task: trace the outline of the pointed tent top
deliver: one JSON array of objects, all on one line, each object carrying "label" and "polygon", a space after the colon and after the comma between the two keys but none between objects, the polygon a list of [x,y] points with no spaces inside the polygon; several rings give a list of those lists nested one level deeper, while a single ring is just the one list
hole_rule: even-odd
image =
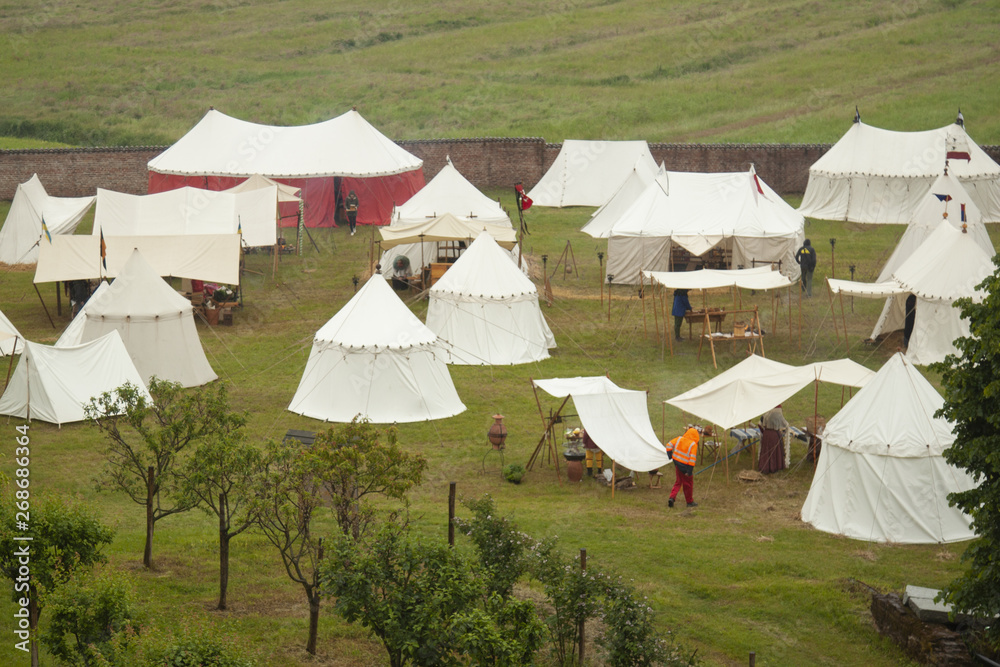
[{"label": "pointed tent top", "polygon": [[462,175],[449,158],[441,170],[422,188],[404,203],[395,207],[392,216],[391,227],[427,221],[428,219],[449,213],[460,219],[511,227],[510,218],[499,203],[484,194]]},{"label": "pointed tent top", "polygon": [[957,117],[955,121],[955,124],[964,127],[964,117],[962,113],[960,108],[959,107]]},{"label": "pointed tent top", "polygon": [[405,350],[417,346],[438,343],[438,337],[420,321],[399,298],[381,275],[373,274],[365,284],[315,335],[316,340],[347,348],[356,348]]},{"label": "pointed tent top", "polygon": [[891,357],[868,383],[830,420],[824,432],[824,442],[857,452],[878,454],[896,457],[915,457],[938,456],[955,441],[951,423],[935,416],[936,411],[942,407],[944,400],[914,365],[899,352]]},{"label": "pointed tent top", "polygon": [[144,258],[136,248],[110,286],[94,296],[88,301],[85,312],[88,318],[141,316],[191,311],[193,307],[190,302],[171,287]]},{"label": "pointed tent top", "polygon": [[431,289],[431,294],[452,293],[498,300],[525,295],[537,295],[537,288],[512,261],[509,253],[504,252],[488,232],[483,231],[461,256],[435,284]]}]

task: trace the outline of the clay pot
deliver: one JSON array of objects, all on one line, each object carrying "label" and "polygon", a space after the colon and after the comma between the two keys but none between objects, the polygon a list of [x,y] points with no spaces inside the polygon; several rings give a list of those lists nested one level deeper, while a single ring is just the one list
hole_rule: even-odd
[{"label": "clay pot", "polygon": [[493,415],[494,422],[491,426],[488,432],[488,438],[493,448],[497,450],[503,449],[508,432],[506,426],[502,423],[503,415]]}]

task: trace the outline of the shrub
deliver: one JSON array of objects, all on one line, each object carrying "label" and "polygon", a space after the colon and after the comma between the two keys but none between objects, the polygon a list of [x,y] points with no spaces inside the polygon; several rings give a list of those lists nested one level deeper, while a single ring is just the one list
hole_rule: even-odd
[{"label": "shrub", "polygon": [[514,523],[507,518],[499,515],[495,502],[488,494],[479,499],[463,501],[463,505],[474,513],[474,517],[468,521],[455,517],[455,523],[458,528],[471,538],[475,546],[479,564],[490,592],[495,593],[504,598],[510,597],[514,584],[526,572],[526,556],[528,549],[534,545],[534,540],[518,530]]},{"label": "shrub", "polygon": [[518,484],[521,482],[526,471],[522,465],[516,463],[512,463],[506,465],[503,469],[503,476],[506,481],[514,484]]}]

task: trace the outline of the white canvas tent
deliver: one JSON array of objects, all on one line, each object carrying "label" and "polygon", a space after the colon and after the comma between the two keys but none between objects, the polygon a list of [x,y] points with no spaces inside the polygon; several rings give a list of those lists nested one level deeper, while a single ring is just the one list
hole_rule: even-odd
[{"label": "white canvas tent", "polygon": [[43,421],[58,425],[85,420],[84,407],[93,398],[116,389],[127,382],[135,386],[148,400],[152,400],[118,333],[112,331],[90,342],[70,347],[52,347],[30,342],[26,343],[25,350],[0,401],[0,414]]},{"label": "white canvas tent", "polygon": [[56,197],[48,195],[38,176],[34,174],[27,182],[18,185],[3,227],[0,231],[0,262],[7,264],[32,264],[38,261],[38,245],[43,234],[42,225],[43,218],[50,235],[72,234],[94,202],[96,197]]},{"label": "white canvas tent", "polygon": [[277,199],[278,203],[297,203],[301,201],[300,188],[275,181],[259,174],[253,174],[237,185],[222,191],[233,194],[265,189],[274,186],[277,188]]},{"label": "white canvas tent", "polygon": [[933,415],[943,404],[943,399],[911,363],[897,353],[880,370],[873,379],[828,422],[823,435],[823,445],[812,484],[802,509],[802,520],[823,531],[865,541],[908,544],[954,542],[974,538],[969,517],[948,504],[947,494],[974,488],[975,484],[968,474],[945,463],[942,454],[955,440],[951,424]]},{"label": "white canvas tent", "polygon": [[634,471],[644,472],[657,469],[671,463],[662,444],[657,437],[649,419],[646,392],[621,388],[604,376],[533,380],[533,384],[554,397],[561,398],[571,396],[584,429],[607,456],[616,463]]},{"label": "white canvas tent", "polygon": [[148,195],[134,195],[98,188],[93,235],[98,236],[103,232],[104,236],[184,236],[214,234],[234,234],[242,230],[241,244],[251,247],[275,246],[277,236],[278,196],[276,185],[236,193],[211,191],[189,187]]},{"label": "white canvas tent", "polygon": [[337,200],[353,188],[359,196],[358,222],[362,224],[387,224],[394,203],[404,202],[423,185],[422,161],[390,140],[353,109],[332,119],[308,125],[284,127],[265,125],[239,120],[212,108],[191,130],[172,146],[149,162],[149,193],[162,192],[187,185],[208,190],[225,190],[256,173],[301,188],[305,206],[305,226],[310,227],[333,227]]},{"label": "white canvas tent", "polygon": [[[496,225],[502,228],[512,228],[511,220],[498,201],[494,201],[481,192],[459,172],[448,157],[445,165],[436,176],[406,202],[394,208],[389,229],[428,221],[447,213],[454,215],[457,219],[479,225]],[[408,275],[418,271],[422,262],[436,261],[440,242],[426,242],[400,245],[384,252],[380,259],[386,279],[391,278],[396,257],[406,256],[410,269],[403,272]]]},{"label": "white canvas tent", "polygon": [[[896,269],[888,281],[872,284],[829,279],[830,293],[871,298],[891,297],[904,304],[908,294],[916,296],[914,324],[906,354],[910,362],[923,365],[941,361],[949,354],[958,352],[953,343],[957,338],[970,335],[969,324],[953,304],[959,297],[969,297],[978,302],[984,297],[976,287],[995,270],[991,255],[980,246],[974,235],[957,230],[948,221],[942,221],[913,254]],[[904,323],[900,312],[900,318],[885,317],[875,332],[884,333],[902,328]]]},{"label": "white canvas tent", "polygon": [[628,176],[615,193],[592,214],[589,222],[580,230],[594,238],[607,238],[609,231],[614,225],[649,185],[656,179],[660,179],[662,188],[668,190],[667,174],[664,164],[655,172],[651,172],[646,161],[640,159]]},{"label": "white canvas tent", "polygon": [[752,355],[745,360],[704,383],[664,402],[727,430],[751,420],[780,404],[813,382],[824,382],[854,387],[864,387],[876,374],[849,359],[818,362],[798,367]]},{"label": "white canvas tent", "polygon": [[579,206],[601,206],[613,195],[629,176],[638,163],[648,171],[655,173],[657,168],[646,141],[607,141],[565,140],[552,165],[528,194],[534,205],[552,207]]},{"label": "white canvas tent", "polygon": [[179,294],[157,274],[138,251],[134,251],[119,275],[102,293],[90,299],[83,312],[86,318],[80,340],[89,342],[117,329],[144,382],[148,383],[152,376],[178,383],[185,387],[203,385],[217,378],[206,357],[196,330],[192,304]]},{"label": "white canvas tent", "polygon": [[[912,219],[915,208],[945,168],[964,185],[982,213],[985,222],[1000,222],[1000,167],[967,134],[963,122],[927,131],[901,132],[874,127],[857,120],[846,134],[827,152],[810,167],[808,182],[799,212],[813,218],[868,223],[906,223]],[[949,151],[967,154],[970,159],[947,159]]]},{"label": "white canvas tent", "polygon": [[609,238],[606,275],[613,275],[617,284],[638,284],[641,270],[671,271],[671,246],[676,245],[699,257],[717,246],[731,251],[731,268],[770,262],[781,262],[780,272],[795,281],[800,271],[793,256],[804,240],[804,218],[778,196],[752,169],[747,172],[716,173],[666,172],[666,180],[656,177],[610,229],[601,233]]},{"label": "white canvas tent", "polygon": [[317,332],[302,378],[288,410],[308,417],[331,422],[350,422],[356,417],[365,418],[375,423],[402,423],[447,418],[466,410],[458,396],[447,367],[448,352],[445,344],[410,311],[381,276],[375,273],[349,302]]},{"label": "white canvas tent", "polygon": [[540,310],[537,288],[511,261],[507,253],[484,231],[479,236],[430,290],[427,317],[427,327],[452,345],[452,363],[466,365],[498,365],[527,363],[549,358],[548,349],[556,346],[555,339]]},{"label": "white canvas tent", "polygon": [[240,283],[241,240],[239,234],[227,234],[200,234],[188,236],[105,236],[106,253],[103,262],[101,255],[101,237],[91,235],[62,235],[53,237],[51,243],[46,239],[41,243],[37,267],[33,281],[37,283],[113,277],[118,275],[137,249],[159,275],[193,279],[235,285]]},{"label": "white canvas tent", "polygon": [[0,356],[7,356],[13,354],[20,354],[23,348],[24,338],[1,310],[0,312]]}]

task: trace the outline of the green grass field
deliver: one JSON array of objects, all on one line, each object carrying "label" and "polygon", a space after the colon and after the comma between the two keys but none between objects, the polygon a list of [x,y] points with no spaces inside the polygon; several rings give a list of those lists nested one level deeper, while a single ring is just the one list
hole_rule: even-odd
[{"label": "green grass field", "polygon": [[953,122],[958,106],[964,110],[971,136],[981,144],[1000,143],[1000,87],[997,74],[996,3],[992,0],[915,0],[893,3],[819,2],[780,0],[756,2],[616,0],[549,0],[508,3],[373,0],[362,5],[340,1],[181,0],[155,4],[98,0],[84,6],[56,3],[34,6],[5,3],[0,10],[0,63],[5,79],[0,95],[0,134],[84,145],[172,143],[198,121],[211,105],[241,119],[290,126],[326,120],[356,106],[367,119],[393,139],[493,136],[540,136],[546,139],[645,139],[650,141],[833,142],[848,129],[856,104],[869,124],[901,130],[931,129]]},{"label": "green grass field", "polygon": [[[666,490],[637,489],[615,495],[587,478],[580,484],[559,483],[552,466],[536,467],[518,487],[501,481],[496,456],[484,457],[489,449],[485,436],[493,413],[503,413],[510,432],[505,461],[526,463],[540,436],[542,427],[528,379],[608,373],[621,386],[648,390],[653,425],[671,437],[684,427],[684,416],[661,402],[715,375],[710,358],[697,359],[696,344],[682,343],[673,357],[661,358],[649,298],[645,315],[635,289],[615,285],[610,316],[600,300],[597,250],[602,246],[579,232],[591,209],[531,210],[532,234],[524,245],[535,262],[543,254],[556,259],[570,241],[578,273],[553,277],[554,304],[543,309],[560,345],[548,361],[518,367],[453,367],[452,376],[468,411],[449,420],[399,426],[402,443],[430,459],[428,478],[413,494],[413,522],[423,534],[445,540],[448,483],[455,480],[460,497],[489,494],[532,536],[558,535],[567,554],[586,547],[589,563],[625,574],[649,597],[662,625],[711,665],[744,665],[748,651],[757,651],[758,664],[907,665],[899,650],[877,637],[868,612],[868,596],[852,579],[886,590],[899,590],[908,583],[939,587],[959,573],[963,545],[929,546],[875,545],[823,534],[800,522],[798,515],[814,472],[807,462],[753,484],[738,481],[735,474],[750,464],[745,456],[731,466],[729,482],[722,468],[696,476],[697,511],[666,508]],[[311,661],[304,652],[307,607],[302,592],[286,578],[277,556],[260,536],[242,536],[234,540],[229,613],[214,612],[217,566],[215,526],[207,516],[195,512],[166,519],[158,525],[152,573],[140,569],[143,533],[142,510],[116,495],[94,492],[93,478],[100,468],[102,443],[95,430],[82,423],[57,427],[35,422],[31,428],[33,489],[76,496],[95,505],[119,533],[109,552],[113,569],[131,573],[157,632],[192,623],[221,627],[258,653],[263,665],[382,665],[381,647],[361,630],[326,614],[321,618],[320,657]],[[308,245],[303,257],[283,256],[272,281],[268,256],[249,256],[245,304],[232,327],[198,328],[215,371],[231,385],[233,403],[248,410],[255,439],[280,438],[288,428],[318,430],[322,424],[285,411],[305,365],[314,332],[352,296],[352,275],[365,276],[370,229],[352,238],[341,229],[313,232],[322,253]],[[807,231],[821,252],[816,284],[832,271],[828,238],[837,238],[837,272],[855,263],[858,279],[872,279],[903,229],[809,221]],[[767,356],[793,363],[846,356],[843,340],[836,342],[826,290],[818,288],[814,298],[803,302],[801,340],[789,340],[784,305],[778,329],[765,339]],[[7,271],[0,282],[3,310],[29,339],[53,343],[69,316],[55,316],[52,285],[40,286],[57,326],[51,327],[31,286],[31,272]],[[893,341],[878,349],[862,346],[882,304],[859,299],[847,313],[852,358],[876,370],[892,352]],[[800,426],[813,409],[813,391],[808,388],[785,404],[785,415]],[[839,388],[823,386],[819,392],[819,413],[832,417],[844,398]],[[768,329],[770,296],[743,294],[743,303],[759,303]],[[0,648],[0,663],[24,664],[23,657],[6,645]],[[740,361],[744,352],[720,350],[720,369]],[[793,463],[804,457],[804,446],[795,445]],[[409,304],[423,318],[427,302]],[[711,303],[729,303],[729,295],[715,295]],[[542,395],[543,410],[559,405]],[[506,192],[489,192],[512,205]],[[12,440],[17,419],[6,421]]]}]

